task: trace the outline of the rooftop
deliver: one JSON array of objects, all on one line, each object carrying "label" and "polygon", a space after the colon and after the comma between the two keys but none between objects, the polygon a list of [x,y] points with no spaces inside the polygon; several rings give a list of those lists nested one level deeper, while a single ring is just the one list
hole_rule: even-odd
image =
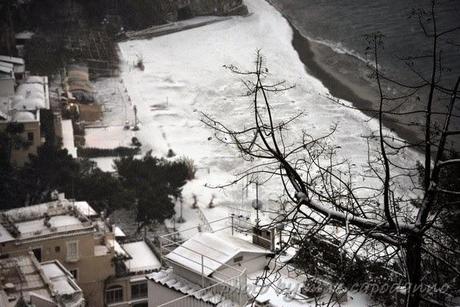
[{"label": "rooftop", "polygon": [[14,71],[13,65],[9,63],[3,62],[0,61],[0,72],[6,74],[10,75],[15,72]]},{"label": "rooftop", "polygon": [[137,242],[127,243],[122,245],[123,249],[128,253],[131,259],[124,261],[125,264],[129,272],[140,272],[156,270],[161,268],[161,263],[152,251],[145,241],[139,241]]},{"label": "rooftop", "polygon": [[15,38],[17,39],[21,39],[25,40],[27,39],[31,39],[34,34],[34,32],[28,31],[21,31],[23,32],[19,32],[15,34]]},{"label": "rooftop", "polygon": [[52,290],[54,294],[61,295],[73,295],[81,293],[81,290],[75,282],[71,274],[57,261],[48,261],[41,264],[44,275],[49,279],[52,285]]},{"label": "rooftop", "polygon": [[3,307],[15,307],[22,297],[27,303],[33,304],[36,299],[48,302],[47,306],[76,306],[75,304],[83,302],[82,290],[78,287],[70,273],[57,261],[51,261],[42,264],[38,263],[32,252],[28,254],[22,255],[11,258],[0,259],[0,275],[2,279],[0,283],[0,305]]},{"label": "rooftop", "polygon": [[76,158],[77,156],[77,148],[75,147],[74,140],[73,128],[72,124],[72,120],[68,119],[66,120],[62,120],[62,138],[63,148],[65,148],[72,157]]},{"label": "rooftop", "polygon": [[24,65],[25,63],[24,59],[16,57],[12,57],[4,55],[0,55],[0,61],[1,61],[14,64],[17,65]]},{"label": "rooftop", "polygon": [[[221,233],[206,233],[198,233],[165,256],[169,260],[171,260],[191,270],[201,274],[202,270],[208,276],[223,266],[227,262],[242,252],[258,254],[270,254],[271,252],[242,239],[229,235]],[[202,254],[204,257],[202,261]]]},{"label": "rooftop", "polygon": [[[43,109],[50,109],[49,97],[48,80],[46,76],[29,76],[27,79],[20,83],[15,92],[15,96],[3,97],[0,101],[0,115],[2,120],[9,120],[21,122],[39,121],[39,114],[38,110]],[[5,70],[5,71],[9,70],[9,63],[5,63],[6,67],[1,65],[5,62],[0,62],[0,71]]]},{"label": "rooftop", "polygon": [[0,238],[3,242],[10,241],[13,237],[17,240],[34,238],[70,232],[92,230],[94,226],[89,217],[95,215],[95,211],[89,206],[87,202],[72,202],[66,199],[63,199],[55,201],[31,206],[8,210],[2,213],[0,217],[1,219]]},{"label": "rooftop", "polygon": [[0,275],[5,279],[2,285],[3,293],[0,291],[0,297],[6,297],[3,302],[5,307],[16,306],[16,304],[19,300],[22,294],[26,300],[29,300],[31,291],[39,295],[52,302],[53,300],[48,286],[43,279],[43,277],[40,273],[38,263],[32,255],[24,255],[16,257],[0,260]]}]

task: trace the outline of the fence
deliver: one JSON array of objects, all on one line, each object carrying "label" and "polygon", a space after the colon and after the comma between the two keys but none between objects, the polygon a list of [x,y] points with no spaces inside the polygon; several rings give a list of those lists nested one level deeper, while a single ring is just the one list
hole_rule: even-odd
[{"label": "fence", "polygon": [[204,288],[190,294],[176,299],[160,305],[157,307],[193,307],[214,306],[225,301],[237,302],[239,306],[243,306],[247,303],[248,297],[246,293],[246,285],[242,288],[234,288],[229,286],[227,282],[220,282],[205,288]]}]

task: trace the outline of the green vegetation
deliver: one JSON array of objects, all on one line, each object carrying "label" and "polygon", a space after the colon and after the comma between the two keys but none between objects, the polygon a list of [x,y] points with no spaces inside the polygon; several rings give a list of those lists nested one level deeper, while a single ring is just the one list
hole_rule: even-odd
[{"label": "green vegetation", "polygon": [[137,159],[132,156],[124,157],[115,160],[116,175],[103,171],[96,167],[95,163],[85,159],[76,160],[69,155],[66,150],[59,149],[52,145],[46,145],[39,148],[37,156],[30,156],[30,160],[23,168],[13,168],[4,158],[1,162],[0,185],[0,209],[6,209],[50,201],[52,191],[64,192],[68,198],[88,201],[98,211],[105,210],[110,212],[118,208],[132,209],[136,210],[139,229],[150,222],[161,222],[174,215],[174,201],[181,196],[182,188],[188,180],[194,177],[194,167],[192,161],[184,158],[174,161],[153,157],[149,151],[143,158]]}]

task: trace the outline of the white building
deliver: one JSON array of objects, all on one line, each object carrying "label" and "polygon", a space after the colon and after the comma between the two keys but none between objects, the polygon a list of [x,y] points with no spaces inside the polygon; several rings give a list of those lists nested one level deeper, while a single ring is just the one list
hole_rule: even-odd
[{"label": "white building", "polygon": [[[121,242],[116,240],[124,236],[119,229],[115,232],[109,220],[100,215],[85,201],[72,201],[65,199],[63,194],[59,194],[59,200],[0,212],[0,257],[9,259],[23,255],[30,251],[40,261],[45,261],[43,270],[52,284],[63,291],[70,291],[72,284],[64,284],[63,274],[56,271],[61,264],[75,277],[75,281],[82,290],[90,307],[147,307],[147,275],[160,269],[161,264],[152,249],[151,241]],[[54,261],[59,260],[59,265]],[[5,306],[0,303],[0,307]]]},{"label": "white building", "polygon": [[0,131],[7,131],[13,125],[17,128],[17,132],[21,138],[15,138],[15,142],[9,152],[10,161],[13,165],[22,166],[29,160],[29,154],[37,154],[37,150],[44,142],[41,132],[40,115],[40,110],[46,109],[50,109],[48,82],[48,78],[41,76],[31,76],[22,81],[18,87],[14,90],[14,85],[1,82],[8,79],[3,80],[0,75]]},{"label": "white building", "polygon": [[241,238],[222,232],[199,232],[178,246],[176,241],[163,237],[162,247],[163,259],[169,268],[149,275],[149,307],[163,306],[240,306],[246,303],[249,298],[247,292],[247,275],[253,273],[264,270],[270,259],[271,251]]}]

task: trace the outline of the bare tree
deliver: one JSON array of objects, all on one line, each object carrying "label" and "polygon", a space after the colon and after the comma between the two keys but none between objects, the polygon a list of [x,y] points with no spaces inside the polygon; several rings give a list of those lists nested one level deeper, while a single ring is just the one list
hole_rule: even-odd
[{"label": "bare tree", "polygon": [[[429,258],[447,267],[450,272],[460,274],[456,261],[459,256],[459,242],[444,232],[440,218],[445,211],[446,203],[442,201],[441,194],[460,194],[443,187],[443,175],[446,168],[460,163],[460,159],[445,159],[447,138],[460,132],[449,130],[453,109],[458,96],[459,78],[452,89],[444,89],[451,97],[439,138],[435,138],[428,130],[425,136],[425,147],[424,181],[420,184],[416,177],[420,174],[414,166],[396,165],[392,158],[408,147],[408,143],[387,134],[383,126],[383,117],[386,111],[385,102],[397,98],[385,96],[381,86],[382,75],[379,70],[378,55],[379,36],[373,35],[369,39],[373,45],[375,64],[375,76],[380,92],[378,116],[379,125],[377,133],[369,137],[369,171],[372,177],[380,183],[376,186],[360,186],[352,172],[349,162],[336,160],[336,147],[327,140],[334,132],[336,127],[321,137],[314,137],[303,130],[300,138],[293,142],[289,124],[302,114],[296,114],[291,119],[278,122],[269,100],[272,93],[290,88],[283,81],[272,84],[267,83],[268,70],[264,64],[264,59],[258,52],[254,70],[242,71],[232,65],[227,68],[241,76],[248,95],[252,97],[253,122],[247,128],[235,129],[209,115],[203,114],[203,122],[214,130],[217,138],[223,142],[236,146],[244,159],[250,162],[248,169],[239,175],[231,185],[248,176],[263,175],[267,178],[277,177],[284,190],[285,211],[263,227],[271,227],[283,223],[287,243],[280,247],[280,253],[288,246],[296,246],[300,250],[305,243],[326,242],[342,250],[349,262],[361,257],[378,260],[389,264],[387,274],[394,274],[407,282],[406,306],[418,306],[422,298],[421,285],[430,281],[422,268],[422,261]],[[399,196],[397,187],[401,179],[413,184],[405,188],[414,190],[411,198]],[[426,127],[430,126],[432,95],[430,90],[426,113]],[[438,149],[435,158],[431,158],[433,145]],[[429,81],[428,85],[437,90],[437,84]],[[272,280],[266,276],[272,283],[277,275],[275,271]],[[425,295],[422,299],[433,300]]]}]

